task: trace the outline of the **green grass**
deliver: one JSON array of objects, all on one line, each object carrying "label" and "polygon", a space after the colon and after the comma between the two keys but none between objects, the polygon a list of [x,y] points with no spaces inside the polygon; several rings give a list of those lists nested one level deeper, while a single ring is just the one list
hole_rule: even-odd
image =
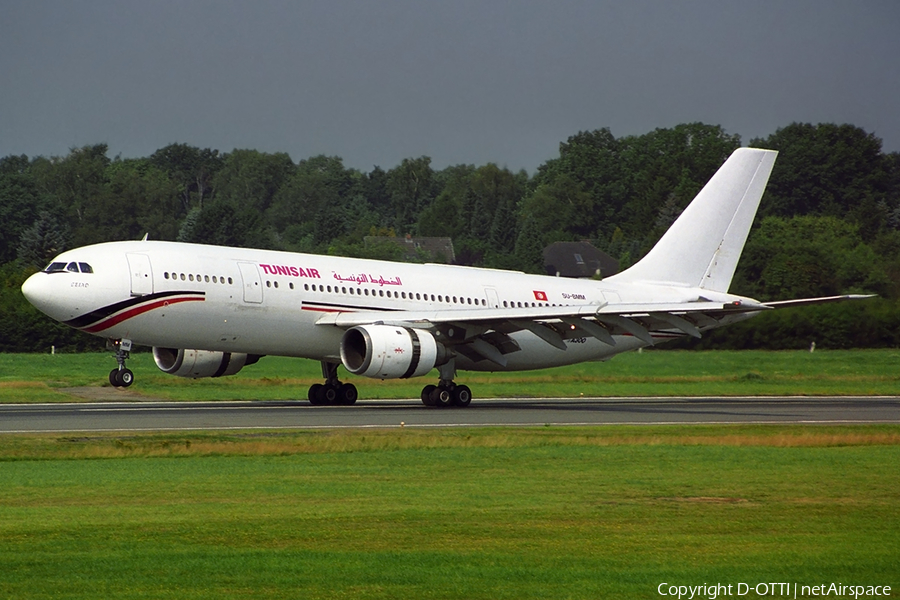
[{"label": "green grass", "polygon": [[900,425],[832,427],[754,426],[624,427],[304,432],[233,435],[210,433],[119,437],[4,436],[0,442],[0,595],[5,598],[656,598],[659,583],[689,584],[787,581],[810,585],[831,582],[896,586],[900,583]]},{"label": "green grass", "polygon": [[[487,373],[461,372],[456,380],[472,387],[476,398],[513,396],[556,397],[715,395],[894,395],[900,387],[900,349],[768,352],[762,351],[672,351],[660,350],[624,354],[604,363],[586,363],[569,367],[517,373]],[[321,379],[320,365],[315,361],[268,356],[230,378],[191,380],[169,376],[157,370],[149,353],[134,354],[128,365],[136,373],[136,384],[129,390],[140,396],[178,400],[305,400],[307,387]],[[108,386],[106,375],[116,364],[107,354],[54,355],[0,354],[0,402],[74,401],[79,399],[60,390],[71,387]],[[413,380],[378,381],[350,376],[341,370],[343,380],[355,382],[362,398],[417,398],[423,385],[436,380],[436,373]]]}]

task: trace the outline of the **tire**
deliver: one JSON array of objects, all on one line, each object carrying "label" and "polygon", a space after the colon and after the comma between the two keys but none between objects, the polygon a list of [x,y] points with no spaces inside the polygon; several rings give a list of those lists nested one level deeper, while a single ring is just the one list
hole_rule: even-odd
[{"label": "tire", "polygon": [[448,388],[441,387],[437,387],[432,394],[432,401],[434,406],[443,407],[447,407],[451,405],[453,401],[453,396],[451,392]]},{"label": "tire", "polygon": [[118,379],[118,375],[119,369],[112,369],[109,374],[109,381],[111,386],[115,387],[119,387]]},{"label": "tire", "polygon": [[320,392],[324,385],[316,383],[310,386],[308,393],[308,399],[311,405],[321,405],[322,403],[320,400]]},{"label": "tire", "polygon": [[129,369],[126,368],[118,371],[117,381],[119,382],[119,385],[126,388],[132,385],[134,381],[134,376],[133,372]]},{"label": "tire", "polygon": [[437,387],[438,386],[432,385],[426,385],[423,389],[421,393],[421,400],[425,406],[434,406],[432,396]]},{"label": "tire", "polygon": [[355,386],[349,383],[343,383],[338,390],[337,404],[348,406],[354,404],[358,398],[358,392]]},{"label": "tire", "polygon": [[455,406],[464,408],[468,406],[472,399],[471,389],[464,385],[459,385],[452,391],[452,401]]},{"label": "tire", "polygon": [[337,404],[339,387],[326,384],[322,386],[320,393],[321,404],[326,405],[332,405]]}]

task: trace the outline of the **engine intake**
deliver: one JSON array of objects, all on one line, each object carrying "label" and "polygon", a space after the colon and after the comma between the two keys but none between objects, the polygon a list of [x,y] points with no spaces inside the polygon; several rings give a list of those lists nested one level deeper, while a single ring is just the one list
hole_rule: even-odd
[{"label": "engine intake", "polygon": [[344,366],[349,372],[366,377],[384,379],[417,377],[427,373],[436,366],[446,363],[449,357],[447,349],[441,344],[427,331],[405,327],[385,325],[366,325],[354,327],[346,331],[341,342],[341,359]]},{"label": "engine intake", "polygon": [[193,378],[218,377],[236,374],[245,366],[256,363],[261,356],[247,354],[188,349],[176,349],[153,347],[153,353],[154,361],[159,369],[165,373],[181,377]]}]

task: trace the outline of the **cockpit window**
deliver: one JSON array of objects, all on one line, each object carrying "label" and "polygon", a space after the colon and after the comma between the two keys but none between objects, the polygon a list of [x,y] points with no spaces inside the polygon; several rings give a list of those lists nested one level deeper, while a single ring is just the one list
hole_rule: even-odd
[{"label": "cockpit window", "polygon": [[66,263],[62,262],[52,262],[47,268],[46,266],[45,272],[49,273],[56,272],[64,272],[66,268]]},{"label": "cockpit window", "polygon": [[59,273],[64,272],[79,273],[93,273],[92,267],[87,263],[73,261],[69,263],[61,262],[54,262],[45,268],[43,272],[50,273]]}]

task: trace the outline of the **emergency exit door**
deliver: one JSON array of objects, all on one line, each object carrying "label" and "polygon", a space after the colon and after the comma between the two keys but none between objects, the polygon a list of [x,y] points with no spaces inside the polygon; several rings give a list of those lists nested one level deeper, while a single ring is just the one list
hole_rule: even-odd
[{"label": "emergency exit door", "polygon": [[131,296],[141,296],[153,293],[153,281],[151,265],[149,256],[144,254],[125,254],[128,262],[131,281]]},{"label": "emergency exit door", "polygon": [[242,279],[243,287],[243,298],[246,303],[253,303],[258,304],[263,302],[263,294],[259,272],[256,263],[238,263]]}]

